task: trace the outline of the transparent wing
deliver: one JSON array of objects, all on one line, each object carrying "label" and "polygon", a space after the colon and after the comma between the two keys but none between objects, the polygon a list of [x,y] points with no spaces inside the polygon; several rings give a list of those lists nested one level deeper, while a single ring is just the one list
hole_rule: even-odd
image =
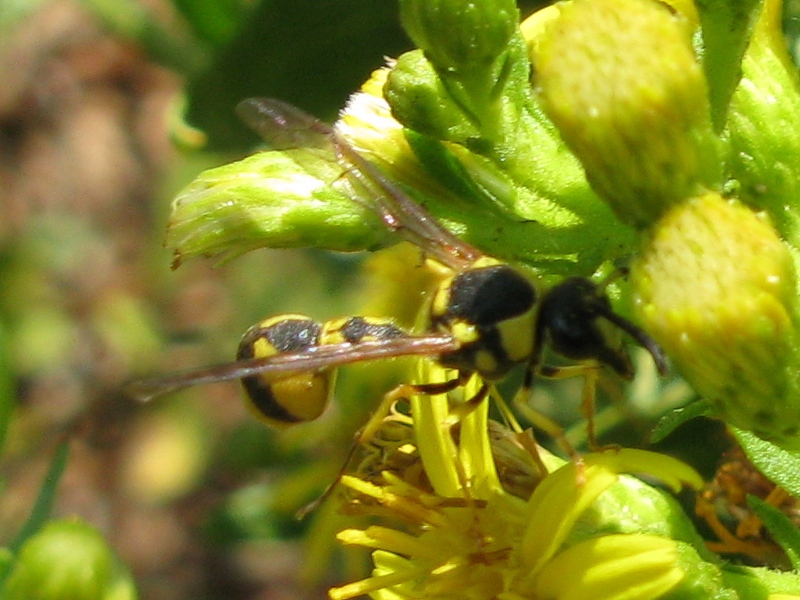
[{"label": "transparent wing", "polygon": [[251,359],[182,371],[158,377],[138,380],[128,383],[124,388],[125,393],[144,402],[165,394],[191,386],[238,379],[264,373],[286,373],[307,371],[325,368],[332,368],[350,363],[413,355],[436,355],[457,350],[460,344],[452,337],[444,335],[425,335],[394,338],[395,339],[323,345],[309,348],[301,352],[276,355],[268,357]]},{"label": "transparent wing", "polygon": [[250,98],[240,103],[236,110],[242,120],[277,150],[298,150],[290,156],[312,175],[330,183],[339,182],[345,187],[345,193],[353,199],[378,214],[388,229],[401,235],[421,248],[427,255],[448,267],[458,271],[464,270],[482,256],[481,252],[452,234],[437,222],[427,210],[412,199],[377,167],[368,161],[330,127],[297,107],[272,98]]}]

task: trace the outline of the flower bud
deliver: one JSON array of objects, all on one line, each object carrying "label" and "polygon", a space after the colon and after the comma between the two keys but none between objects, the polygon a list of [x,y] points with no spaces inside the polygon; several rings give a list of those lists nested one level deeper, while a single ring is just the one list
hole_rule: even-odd
[{"label": "flower bud", "polygon": [[314,246],[334,250],[349,251],[376,247],[384,238],[377,217],[335,188],[333,183],[317,177],[315,167],[331,168],[324,158],[303,157],[302,164],[294,160],[289,151],[263,151],[237,162],[204,171],[175,197],[167,233],[166,245],[175,251],[175,267],[188,258],[204,255],[236,256],[253,249],[264,247],[280,248]]},{"label": "flower bud", "polygon": [[582,162],[592,188],[610,204],[620,219],[641,228],[655,221],[670,205],[718,183],[721,178],[716,137],[713,133],[704,75],[691,46],[691,31],[684,18],[671,12],[665,5],[647,0],[577,0],[561,5],[559,17],[549,16],[543,27],[531,28],[537,37],[528,41],[535,74],[535,84],[546,112],[559,129],[564,140]]},{"label": "flower bud", "polygon": [[51,521],[23,544],[3,590],[3,599],[8,600],[90,600],[135,600],[136,593],[131,577],[98,532],[88,525],[77,520]]},{"label": "flower bud", "polygon": [[446,140],[464,144],[470,139],[479,138],[481,133],[476,123],[472,122],[444,88],[438,75],[430,61],[418,50],[413,50],[400,56],[388,76],[387,84],[383,91],[392,111],[404,126],[429,136],[437,140]]},{"label": "flower bud", "polygon": [[730,424],[746,430],[787,449],[800,449],[800,356],[795,273],[791,255],[770,224],[745,207],[725,200],[714,192],[677,205],[658,222],[632,272],[640,323],[660,342],[694,389],[712,405],[718,416]]},{"label": "flower bud", "polygon": [[504,53],[509,42],[517,27],[519,18],[516,3],[512,0],[484,0],[479,2],[462,0],[403,0],[400,4],[402,25],[417,46],[421,48],[436,67],[443,70],[452,71],[470,70],[474,68],[484,68],[492,63],[494,59]]}]

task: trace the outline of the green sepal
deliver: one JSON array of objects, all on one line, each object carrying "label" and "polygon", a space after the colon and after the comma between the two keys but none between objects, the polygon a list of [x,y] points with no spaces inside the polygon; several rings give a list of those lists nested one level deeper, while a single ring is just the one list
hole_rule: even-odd
[{"label": "green sepal", "polygon": [[419,46],[437,74],[450,99],[458,105],[458,111],[480,129],[482,138],[494,139],[498,131],[503,107],[505,80],[515,62],[514,50],[520,45],[513,38],[521,39],[518,31],[519,13],[514,0],[490,0],[482,3],[465,0],[402,0],[401,5],[401,20],[410,37]]},{"label": "green sepal", "polygon": [[490,98],[483,98],[483,104],[469,96],[471,90],[464,88],[459,80],[460,74],[438,70],[421,50],[413,50],[400,56],[388,76],[383,92],[395,118],[406,127],[439,140],[457,143],[474,152],[500,159],[514,159],[513,155],[521,149],[517,142],[525,140],[535,145],[530,137],[529,123],[519,132],[520,119],[524,112],[534,117],[549,143],[557,142],[560,149],[564,148],[557,133],[542,112],[535,104],[530,86],[530,62],[527,56],[527,44],[518,31],[509,41],[496,72],[492,74]]},{"label": "green sepal", "polygon": [[723,578],[727,587],[735,590],[739,594],[733,598],[751,600],[768,600],[771,594],[787,594],[797,596],[800,589],[800,573],[779,571],[766,568],[725,565],[722,570]]},{"label": "green sepal", "polygon": [[724,126],[729,102],[742,76],[741,62],[764,0],[738,0],[734,2],[727,0],[698,0],[696,3],[702,29],[703,47],[702,56],[703,68],[708,84],[708,94],[715,131],[720,132]]},{"label": "green sepal", "polygon": [[767,210],[781,236],[796,248],[800,247],[800,214],[795,203],[800,196],[800,180],[797,175],[800,158],[800,87],[796,67],[792,65],[785,48],[775,4],[771,2],[766,5],[742,64],[742,79],[731,100],[728,113],[727,128],[729,139],[727,162],[728,176],[737,181],[737,191],[740,198],[754,208]]},{"label": "green sepal", "polygon": [[773,539],[779,544],[786,554],[795,570],[800,571],[800,530],[789,517],[774,506],[755,496],[748,496],[747,501],[749,506],[761,520]]},{"label": "green sepal", "polygon": [[285,152],[264,151],[234,163],[204,171],[175,198],[165,244],[174,249],[176,266],[187,258],[203,255],[230,258],[260,247],[284,248],[313,246],[332,250],[347,251],[376,248],[385,240],[386,230],[376,215],[349,198],[331,184],[312,175]]},{"label": "green sepal", "polygon": [[480,139],[480,131],[478,125],[470,120],[450,96],[440,80],[433,66],[421,50],[412,50],[401,55],[390,72],[384,90],[384,95],[391,106],[394,115],[405,127],[429,136],[434,139],[466,144],[471,140]]},{"label": "green sepal", "polygon": [[671,495],[632,476],[622,475],[617,483],[600,496],[579,520],[570,536],[571,542],[601,534],[644,534],[661,536],[689,544],[707,561],[715,561],[715,555],[706,549],[703,541],[683,509]]},{"label": "green sepal", "polygon": [[739,596],[725,584],[721,565],[713,561],[709,561],[698,548],[697,546],[678,542],[677,546],[678,552],[677,563],[686,575],[675,588],[661,596],[659,600],[739,600]]},{"label": "green sepal", "polygon": [[[499,193],[481,186],[472,174],[448,147],[441,141],[433,137],[421,134],[411,129],[405,129],[405,136],[414,154],[419,160],[421,167],[441,184],[450,192],[465,202],[478,204],[485,201],[489,197],[509,196],[513,194],[513,189],[507,185],[503,185],[503,190]],[[495,204],[499,207],[505,207],[510,203],[498,200]],[[512,213],[511,218],[517,218]]]}]

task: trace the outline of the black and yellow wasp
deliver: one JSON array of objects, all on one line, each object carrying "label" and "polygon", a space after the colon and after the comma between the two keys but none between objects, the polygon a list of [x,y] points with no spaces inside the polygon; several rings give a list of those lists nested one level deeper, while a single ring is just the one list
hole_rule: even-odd
[{"label": "black and yellow wasp", "polygon": [[[376,213],[387,228],[417,245],[427,257],[452,273],[440,283],[432,298],[426,333],[410,334],[387,319],[367,317],[346,317],[321,323],[303,315],[285,315],[269,318],[248,329],[240,343],[236,361],[131,383],[128,390],[143,400],[191,385],[241,378],[247,396],[256,414],[271,425],[284,426],[317,418],[329,404],[336,367],[350,363],[413,355],[434,357],[442,366],[455,369],[458,375],[448,382],[406,386],[407,391],[428,394],[442,394],[464,384],[472,375],[479,375],[484,383],[472,403],[481,401],[492,384],[518,365],[526,367],[525,388],[530,388],[535,376],[561,377],[578,367],[606,365],[626,380],[634,375],[631,361],[614,328],[625,332],[650,352],[660,373],[666,370],[666,359],[660,347],[643,331],[613,311],[603,287],[581,277],[571,277],[548,289],[542,289],[522,270],[487,256],[446,230],[422,207],[328,126],[299,109],[275,99],[255,98],[243,101],[237,108],[238,114],[276,150],[312,149],[317,162],[323,156],[327,180],[343,186],[348,196]],[[559,367],[542,364],[546,348],[577,365]]]}]

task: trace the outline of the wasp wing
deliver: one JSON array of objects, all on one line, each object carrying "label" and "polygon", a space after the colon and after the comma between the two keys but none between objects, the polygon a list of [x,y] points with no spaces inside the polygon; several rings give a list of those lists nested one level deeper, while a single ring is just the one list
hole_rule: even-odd
[{"label": "wasp wing", "polygon": [[304,170],[326,182],[343,186],[345,194],[377,214],[390,231],[396,232],[422,249],[427,255],[450,268],[459,271],[466,269],[482,256],[481,252],[449,232],[423,207],[415,201],[376,166],[368,161],[332,128],[293,105],[272,98],[250,98],[240,103],[236,110],[245,123],[258,133],[276,150],[289,151],[290,155]]},{"label": "wasp wing", "polygon": [[328,344],[309,348],[299,352],[245,360],[182,371],[159,377],[137,380],[129,383],[123,388],[127,394],[144,402],[168,393],[191,386],[216,382],[234,380],[265,373],[290,373],[332,368],[351,363],[414,355],[436,355],[456,351],[460,345],[453,337],[445,335],[422,335],[418,336],[407,336],[385,340],[373,340],[354,343]]}]

